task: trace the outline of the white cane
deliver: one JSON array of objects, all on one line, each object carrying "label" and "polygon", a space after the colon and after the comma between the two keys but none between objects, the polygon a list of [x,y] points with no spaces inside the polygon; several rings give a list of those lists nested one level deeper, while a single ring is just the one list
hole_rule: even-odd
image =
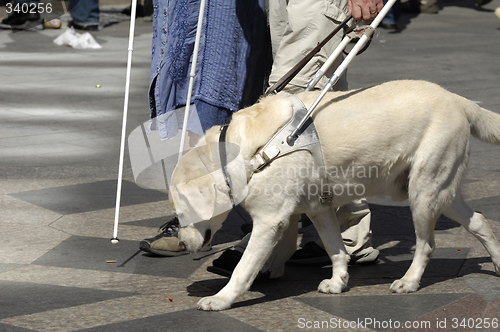
[{"label": "white cane", "polygon": [[124,155],[126,134],[126,130],[128,107],[130,84],[131,64],[132,60],[133,44],[134,35],[137,0],[132,0],[131,9],[131,15],[129,37],[128,54],[126,78],[125,90],[124,105],[121,140],[120,153],[118,177],[117,188],[116,203],[113,238],[111,240],[111,244],[116,244],[120,241],[117,237],[118,233],[119,213],[120,207],[123,172]]},{"label": "white cane", "polygon": [[183,154],[185,142],[187,131],[187,124],[189,117],[190,106],[195,74],[196,70],[197,60],[201,35],[202,26],[203,22],[205,7],[206,0],[201,0],[200,5],[200,9],[197,26],[197,30],[195,39],[195,43],[193,53],[193,58],[191,66],[190,75],[190,79],[188,88],[188,92],[185,110],[182,132],[181,133],[181,140],[179,150],[179,161]]}]

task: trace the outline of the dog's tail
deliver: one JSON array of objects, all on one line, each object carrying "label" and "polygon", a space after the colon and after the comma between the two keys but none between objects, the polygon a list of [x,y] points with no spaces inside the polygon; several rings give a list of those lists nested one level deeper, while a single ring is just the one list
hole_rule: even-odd
[{"label": "dog's tail", "polygon": [[469,105],[465,109],[467,118],[470,124],[471,128],[471,132],[473,136],[485,142],[500,145],[500,115],[498,114],[480,107],[476,104],[469,101]]}]

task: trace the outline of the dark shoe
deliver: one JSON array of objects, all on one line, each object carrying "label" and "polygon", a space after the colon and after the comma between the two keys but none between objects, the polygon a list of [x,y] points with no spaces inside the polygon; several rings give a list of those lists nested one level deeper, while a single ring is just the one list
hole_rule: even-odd
[{"label": "dark shoe", "polygon": [[394,23],[387,23],[381,22],[379,26],[383,29],[390,30],[397,30],[397,25]]},{"label": "dark shoe", "polygon": [[434,1],[422,1],[420,7],[420,13],[434,14],[438,13],[440,8],[439,8],[438,4]]},{"label": "dark shoe", "polygon": [[[207,271],[226,277],[230,278],[234,270],[241,259],[243,254],[239,251],[230,249],[224,251],[220,257],[213,261],[212,266],[207,266]],[[264,279],[269,280],[269,274],[259,273],[256,279]]]},{"label": "dark shoe", "polygon": [[331,263],[331,260],[326,251],[314,242],[309,242],[301,249],[297,250],[287,262],[287,264],[292,265],[321,265]]},{"label": "dark shoe", "polygon": [[223,276],[227,277],[231,277],[232,273],[239,262],[243,254],[239,251],[230,249],[224,251],[220,257],[213,261],[212,266],[208,266],[207,269],[210,272]]},{"label": "dark shoe", "polygon": [[[174,257],[189,254],[184,248],[179,247],[178,233],[180,224],[178,218],[176,217],[169,221],[160,227],[158,230],[162,232],[155,237],[142,240],[139,245],[140,250],[156,255],[170,257]],[[211,249],[210,245],[202,250],[207,251]]]},{"label": "dark shoe", "polygon": [[374,249],[369,253],[361,255],[351,255],[351,258],[349,264],[352,265],[366,265],[373,264],[377,263],[377,262],[379,255],[379,250],[375,249]]},{"label": "dark shoe", "polygon": [[[326,251],[314,242],[310,242],[305,245],[303,249],[298,249],[286,264],[293,265],[322,265],[331,263],[331,260]],[[374,249],[369,253],[361,255],[351,255],[349,265],[363,265],[372,264],[376,263],[380,252],[376,249]]]},{"label": "dark shoe", "polygon": [[13,25],[21,25],[28,21],[36,21],[40,20],[40,15],[37,13],[19,13],[15,12],[15,13],[2,20],[2,24]]},{"label": "dark shoe", "polygon": [[70,21],[68,24],[69,27],[73,27],[74,29],[88,31],[98,31],[100,27],[98,22],[94,22],[90,23],[80,24],[73,21]]},{"label": "dark shoe", "polygon": [[245,236],[249,233],[252,232],[253,226],[253,224],[247,223],[240,225],[240,228],[242,232],[243,232]]},{"label": "dark shoe", "polygon": [[[136,18],[143,17],[145,16],[143,7],[141,4],[137,4],[136,7]],[[127,16],[131,16],[131,6],[127,7],[128,8],[123,9],[121,13],[127,15]]]},{"label": "dark shoe", "polygon": [[491,2],[493,0],[476,0],[477,7],[478,6],[482,6],[487,4]]},{"label": "dark shoe", "polygon": [[401,9],[403,13],[407,13],[416,14],[420,13],[420,2],[417,0],[408,0],[410,1],[402,2],[401,5]]},{"label": "dark shoe", "polygon": [[26,30],[30,29],[35,30],[44,30],[44,19],[40,19],[36,21],[26,21],[25,23],[18,25],[11,25],[11,29],[16,30]]},{"label": "dark shoe", "polygon": [[1,27],[11,29],[24,30],[39,26],[39,30],[43,30],[44,20],[39,17],[41,16],[37,13],[14,13],[14,14],[3,19],[1,23]]}]

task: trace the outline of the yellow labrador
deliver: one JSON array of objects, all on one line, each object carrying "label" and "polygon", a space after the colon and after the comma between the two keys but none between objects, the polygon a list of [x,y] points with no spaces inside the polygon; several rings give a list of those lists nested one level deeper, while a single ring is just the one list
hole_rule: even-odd
[{"label": "yellow labrador", "polygon": [[[326,173],[315,171],[314,159],[309,151],[298,151],[276,159],[267,166],[252,175],[251,158],[292,116],[291,99],[283,93],[263,99],[258,103],[235,114],[227,130],[227,141],[234,143],[240,147],[245,166],[233,171],[248,179],[248,193],[242,204],[253,218],[254,226],[246,251],[227,285],[215,295],[201,299],[197,306],[204,310],[223,310],[229,308],[236,298],[248,289],[289,225],[292,215],[306,213],[313,222],[332,261],[332,278],[323,280],[317,290],[326,293],[339,293],[346,288],[348,281],[348,255],[343,244],[337,220],[333,209],[361,197],[389,195],[395,200],[409,200],[417,239],[414,259],[406,274],[390,286],[391,291],[399,294],[418,290],[421,277],[435,247],[434,228],[437,218],[441,213],[458,222],[482,242],[492,259],[496,272],[500,276],[500,246],[483,215],[473,211],[461,198],[457,190],[468,163],[470,134],[486,142],[500,145],[500,116],[434,84],[421,81],[395,81],[360,90],[328,93],[314,112],[313,117],[320,141]],[[171,198],[178,213],[191,203],[192,209],[205,220],[180,229],[179,238],[189,252],[199,251],[220,227],[228,212],[214,215],[214,207],[227,193],[225,181],[212,179],[196,180],[198,175],[189,153],[182,158],[173,175],[173,182],[185,183],[171,190]],[[319,92],[306,92],[296,95],[309,109]],[[203,143],[218,142],[221,127],[215,127],[207,131]],[[333,191],[331,203],[321,203],[318,197],[325,185]]]}]

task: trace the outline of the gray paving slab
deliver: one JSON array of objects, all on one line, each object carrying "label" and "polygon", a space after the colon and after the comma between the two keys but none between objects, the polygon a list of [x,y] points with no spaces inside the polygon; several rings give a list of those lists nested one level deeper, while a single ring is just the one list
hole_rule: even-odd
[{"label": "gray paving slab", "polygon": [[10,325],[0,323],[0,330],[4,332],[22,332],[37,331],[32,329],[27,329]]},{"label": "gray paving slab", "polygon": [[[117,171],[125,86],[125,75],[127,56],[128,24],[121,24],[92,33],[103,48],[99,50],[75,50],[68,46],[56,46],[52,41],[64,30],[45,30],[39,33],[25,32],[16,33],[0,31],[0,46],[2,53],[0,64],[3,73],[12,78],[9,83],[2,85],[2,109],[8,117],[2,119],[0,126],[0,154],[2,161],[2,175],[13,178],[40,177],[58,177],[49,169],[54,166],[67,168],[64,177],[111,178],[116,177]],[[129,105],[129,132],[149,118],[147,93],[151,55],[151,21],[137,19],[136,32]],[[97,172],[86,172],[81,170],[91,167],[99,167]],[[125,175],[130,176],[130,165],[125,164]],[[13,140],[23,143],[11,148]],[[104,140],[94,141],[101,136]],[[102,88],[95,88],[98,83]]]},{"label": "gray paving slab", "polygon": [[500,206],[499,204],[500,200],[500,196],[494,196],[492,197],[488,197],[477,200],[469,201],[468,203],[473,209],[482,213],[486,218],[491,219],[496,221],[500,221]]},{"label": "gray paving slab", "polygon": [[[350,280],[359,279],[385,279],[389,282],[402,277],[409,267],[413,258],[414,250],[409,249],[391,248],[380,250],[380,256],[377,264],[362,266],[349,266],[348,272]],[[459,251],[455,248],[436,248],[430,261],[424,273],[423,278],[436,278],[438,277],[451,279],[457,277],[466,259],[469,252],[469,248],[463,248]],[[326,264],[323,266],[287,266],[283,280],[289,281],[293,280],[318,281],[331,277],[331,264]]]},{"label": "gray paving slab", "polygon": [[152,227],[159,228],[169,220],[170,220],[175,216],[171,215],[169,216],[150,218],[141,220],[126,222],[122,223],[125,225],[130,225],[146,227]]},{"label": "gray paving slab", "polygon": [[[415,235],[411,211],[408,206],[393,206],[387,205],[369,204],[372,215],[372,233],[380,236],[391,235],[389,236]],[[440,231],[445,231],[449,229],[460,227],[458,223],[442,215],[438,219],[435,230]]]},{"label": "gray paving slab", "polygon": [[489,302],[500,301],[500,280],[497,278],[462,278],[461,280],[467,284],[470,287],[484,299]]},{"label": "gray paving slab", "polygon": [[[411,321],[424,314],[458,300],[470,294],[437,294],[421,295],[411,294],[404,296],[395,296],[391,295],[383,296],[354,296],[348,297],[340,296],[336,296],[329,298],[301,298],[297,300],[310,306],[317,308],[349,322],[363,322],[363,327],[378,331],[383,330],[388,330],[390,326],[387,325],[391,320],[393,323],[392,327],[395,328],[395,322],[399,322],[402,326],[406,321]],[[359,313],[362,313],[361,321]]]},{"label": "gray paving slab", "polygon": [[86,304],[112,299],[134,295],[136,293],[130,292],[106,291],[86,288],[66,287],[21,282],[5,281],[0,281],[0,285],[2,290],[2,294],[0,301],[2,309],[0,312],[0,319],[23,315],[27,315],[39,312]]},{"label": "gray paving slab", "polygon": [[14,264],[0,263],[0,273],[11,270],[24,266],[24,264]]},{"label": "gray paving slab", "polygon": [[[96,182],[60,187],[31,191],[13,194],[11,196],[30,203],[58,213],[64,215],[107,209],[115,207],[116,203],[116,199],[117,181],[110,180]],[[159,191],[142,189],[134,183],[127,181],[122,181],[122,196],[121,205],[126,206],[151,202],[164,201],[167,199],[167,194]]]},{"label": "gray paving slab", "polygon": [[[139,250],[137,241],[121,240],[117,245],[112,245],[109,239],[97,238],[78,236],[71,236],[71,237],[40,258],[32,263],[36,265],[52,266],[57,267],[126,273],[161,276],[179,278],[187,278],[206,261],[203,259],[197,260],[193,259],[201,256],[186,255],[178,257],[160,257],[150,255]],[[116,263],[106,263],[109,261],[116,261]]]},{"label": "gray paving slab", "polygon": [[[424,277],[430,277],[443,276],[456,277],[460,270],[470,251],[470,248],[436,248],[433,253],[432,257],[424,273]],[[387,250],[389,251],[384,258],[394,264],[400,266],[405,266],[405,270],[408,269],[412,261],[414,254],[413,249],[409,252],[405,253],[398,250]]]},{"label": "gray paving slab", "polygon": [[193,332],[216,331],[231,331],[254,332],[263,331],[221,313],[213,312],[204,312],[193,309],[187,310],[161,315],[114,324],[101,326],[94,328],[79,330],[83,332],[114,331],[120,332],[125,331],[153,331],[183,332],[188,331]]}]

